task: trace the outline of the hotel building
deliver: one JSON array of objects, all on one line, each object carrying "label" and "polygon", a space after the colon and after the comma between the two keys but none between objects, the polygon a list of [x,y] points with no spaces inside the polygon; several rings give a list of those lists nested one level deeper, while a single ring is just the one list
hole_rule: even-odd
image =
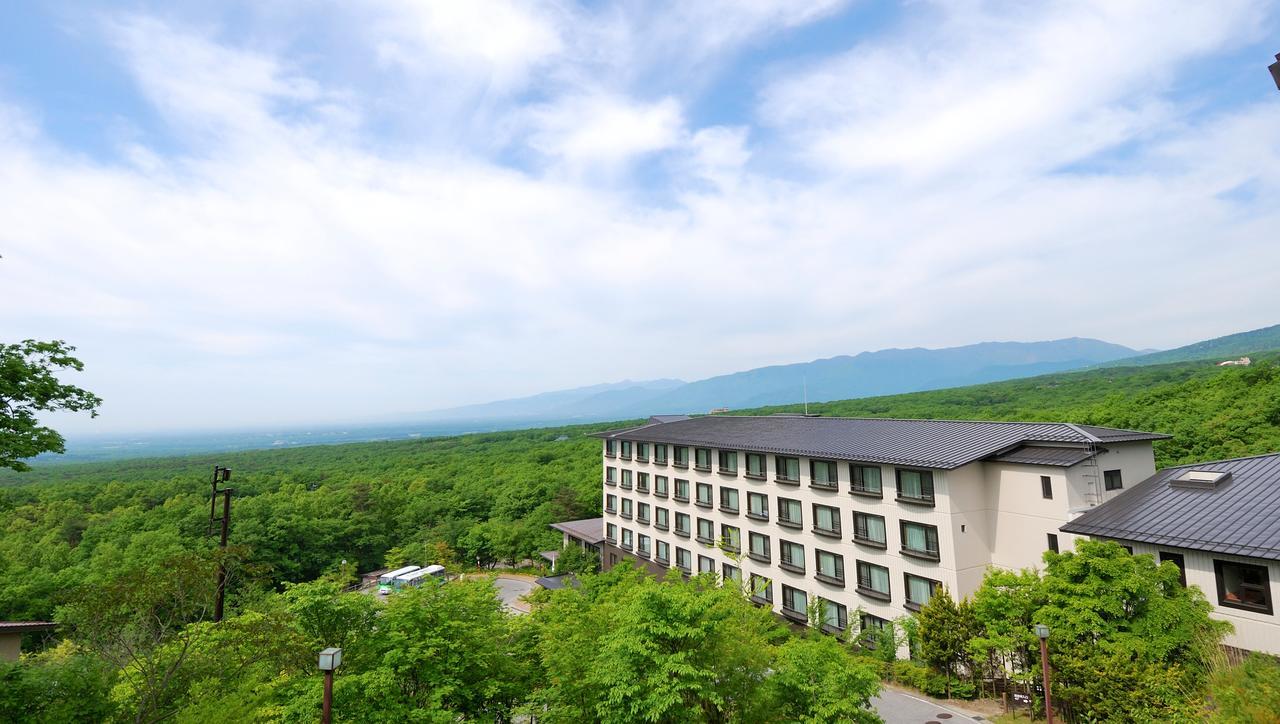
[{"label": "hotel building", "polygon": [[1014,569],[1042,565],[1043,550],[1071,547],[1075,535],[1059,528],[1080,513],[1126,493],[1126,487],[1155,474],[1152,442],[1165,435],[1074,424],[845,418],[792,415],[664,417],[633,428],[602,432],[602,565],[607,569],[628,556],[656,573],[674,567],[688,575],[706,571],[749,586],[754,601],[796,622],[808,622],[810,609],[821,613],[825,630],[846,630],[851,615],[862,610],[858,628],[873,627],[921,607],[940,585],[962,598],[977,589],[989,565]]}]

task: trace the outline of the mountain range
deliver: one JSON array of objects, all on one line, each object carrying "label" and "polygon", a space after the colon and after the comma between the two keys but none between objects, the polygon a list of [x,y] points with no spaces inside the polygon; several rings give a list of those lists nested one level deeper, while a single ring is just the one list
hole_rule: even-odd
[{"label": "mountain range", "polygon": [[690,382],[671,379],[609,383],[435,411],[422,416],[430,420],[503,420],[556,421],[623,419],[659,413],[703,413],[716,408],[738,408],[798,402],[806,399],[815,402],[928,390],[1005,380],[1077,369],[1113,362],[1141,354],[1137,350],[1095,339],[1070,338],[1036,342],[989,342],[939,349],[888,349],[790,364],[762,367]]}]

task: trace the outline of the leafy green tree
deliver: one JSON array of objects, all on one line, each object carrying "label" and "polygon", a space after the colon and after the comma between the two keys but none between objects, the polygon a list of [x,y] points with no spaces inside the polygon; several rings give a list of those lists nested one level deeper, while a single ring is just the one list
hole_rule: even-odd
[{"label": "leafy green tree", "polygon": [[1223,667],[1213,675],[1210,685],[1207,719],[1216,724],[1225,724],[1239,722],[1262,722],[1273,721],[1280,708],[1280,661],[1273,657],[1253,653],[1237,666]]},{"label": "leafy green tree", "polygon": [[934,594],[917,615],[921,658],[946,677],[946,692],[949,699],[951,695],[951,678],[958,673],[968,672],[971,663],[969,641],[980,633],[979,626],[970,604],[966,601],[956,604],[944,587]]},{"label": "leafy green tree", "polygon": [[30,469],[23,460],[45,452],[65,452],[65,439],[50,427],[39,424],[38,413],[57,411],[88,411],[93,418],[102,400],[84,389],[62,383],[56,376],[56,371],[67,369],[83,371],[83,363],[71,355],[75,348],[57,340],[46,342],[27,339],[17,344],[0,344],[0,467],[21,471]]},{"label": "leafy green tree", "polygon": [[823,635],[791,638],[777,649],[771,673],[766,679],[769,699],[770,719],[818,724],[829,722],[856,722],[868,724],[882,721],[871,708],[870,700],[880,691],[879,675],[875,668],[854,658],[848,649],[838,643],[835,638]]},{"label": "leafy green tree", "polygon": [[573,573],[578,575],[593,574],[599,572],[600,562],[599,555],[593,551],[572,543],[560,550],[558,559],[556,563],[556,573],[561,574]]},{"label": "leafy green tree", "polygon": [[107,662],[79,651],[67,641],[57,647],[32,656],[28,655],[18,662],[0,662],[0,722],[36,722],[107,721],[114,715],[116,708],[109,695],[117,671]]}]

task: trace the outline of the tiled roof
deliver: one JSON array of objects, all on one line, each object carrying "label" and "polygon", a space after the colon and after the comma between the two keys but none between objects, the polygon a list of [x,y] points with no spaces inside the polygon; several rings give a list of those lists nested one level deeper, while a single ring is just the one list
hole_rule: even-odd
[{"label": "tiled roof", "polygon": [[552,528],[566,533],[587,543],[598,544],[604,542],[604,517],[561,522],[551,524]]},{"label": "tiled roof", "polygon": [[[1162,470],[1119,497],[1089,511],[1060,528],[1066,532],[1249,557],[1280,560],[1280,458],[1279,454],[1201,463]],[[1199,487],[1170,484],[1185,473],[1193,470],[1231,473],[1215,486]]]},{"label": "tiled roof", "polygon": [[1073,443],[1083,445],[1110,442],[1164,439],[1166,435],[1135,431],[1057,423],[999,422],[874,418],[847,418],[789,415],[755,416],[731,416],[715,415],[663,423],[650,423],[633,428],[595,433],[597,437],[722,448],[781,454],[950,469],[1029,443]]},{"label": "tiled roof", "polygon": [[1063,447],[1024,445],[1013,450],[993,457],[992,461],[1062,467],[1070,467],[1089,458],[1091,453],[1088,449],[1081,447]]},{"label": "tiled roof", "polygon": [[43,621],[0,621],[0,633],[22,633],[52,630],[58,627],[55,622]]}]

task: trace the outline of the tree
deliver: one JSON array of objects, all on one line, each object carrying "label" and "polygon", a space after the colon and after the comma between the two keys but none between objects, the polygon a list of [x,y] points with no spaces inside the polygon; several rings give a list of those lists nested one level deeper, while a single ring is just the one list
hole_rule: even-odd
[{"label": "tree", "polygon": [[840,645],[834,637],[822,635],[792,638],[779,647],[767,683],[772,719],[818,724],[828,722],[854,722],[870,724],[882,721],[871,709],[870,700],[880,691],[879,675],[875,667],[855,659],[847,648]]},{"label": "tree", "polygon": [[556,565],[556,574],[567,574],[571,573],[579,575],[598,573],[600,565],[599,555],[595,551],[582,547],[574,542],[561,549]]},{"label": "tree", "polygon": [[934,594],[917,614],[921,657],[938,671],[946,675],[946,696],[951,697],[951,677],[969,664],[969,641],[979,633],[972,607],[966,600],[958,606],[944,587]]},{"label": "tree", "polygon": [[62,341],[43,342],[29,339],[17,344],[0,344],[0,467],[21,471],[30,469],[23,460],[45,452],[64,453],[65,439],[52,428],[39,424],[38,413],[60,411],[87,411],[95,418],[102,399],[86,390],[60,382],[54,372],[64,369],[83,370],[83,363],[70,354],[76,349]]}]

